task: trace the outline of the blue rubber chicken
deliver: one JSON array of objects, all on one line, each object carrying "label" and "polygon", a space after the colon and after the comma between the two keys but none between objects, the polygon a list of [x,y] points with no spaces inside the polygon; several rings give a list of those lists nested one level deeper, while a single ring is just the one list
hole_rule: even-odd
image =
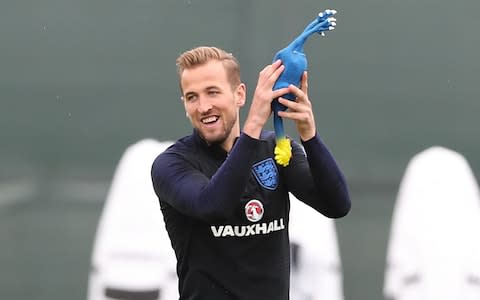
[{"label": "blue rubber chicken", "polygon": [[[273,61],[280,59],[285,68],[281,75],[274,85],[273,90],[288,87],[291,83],[300,88],[302,75],[307,68],[307,58],[304,52],[304,45],[309,36],[315,33],[319,33],[324,37],[325,31],[329,31],[334,29],[336,25],[336,19],[332,17],[337,11],[328,9],[319,14],[304,30],[300,35],[296,38],[286,47],[275,54]],[[283,122],[282,118],[278,116],[278,111],[286,110],[286,107],[278,102],[276,98],[272,103],[272,108],[274,115],[274,127],[276,138],[275,159],[279,165],[288,166],[291,156],[291,148],[290,141],[286,136],[284,130]],[[282,96],[282,97],[295,102],[296,95],[289,93]]]}]

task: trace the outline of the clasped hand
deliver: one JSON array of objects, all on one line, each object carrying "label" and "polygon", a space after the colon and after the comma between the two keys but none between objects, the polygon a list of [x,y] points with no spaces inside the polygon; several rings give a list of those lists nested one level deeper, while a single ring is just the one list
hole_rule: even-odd
[{"label": "clasped hand", "polygon": [[[278,115],[283,118],[292,120],[296,123],[296,127],[301,139],[304,141],[308,140],[314,136],[316,132],[314,117],[311,103],[308,97],[308,79],[307,72],[303,72],[301,83],[301,89],[292,84],[285,88],[281,88],[276,90],[271,90],[285,68],[279,59],[272,64],[265,67],[259,74],[257,85],[254,93],[252,103],[244,127],[244,132],[252,136],[258,138],[261,131],[268,120],[272,112],[271,105],[272,101],[277,98],[280,103],[287,107],[287,110],[278,112]],[[291,101],[280,96],[290,93],[296,95],[296,101]]]}]

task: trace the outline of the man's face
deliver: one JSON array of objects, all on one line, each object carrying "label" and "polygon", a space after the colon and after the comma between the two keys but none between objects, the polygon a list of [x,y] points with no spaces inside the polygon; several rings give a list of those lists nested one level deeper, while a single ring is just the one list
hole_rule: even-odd
[{"label": "man's face", "polygon": [[239,108],[245,103],[245,87],[242,83],[237,87],[233,89],[227,78],[226,72],[222,63],[218,61],[211,61],[203,65],[197,66],[194,68],[184,70],[181,76],[181,84],[185,109],[193,127],[197,129],[202,137],[210,144],[215,143],[223,144],[227,141],[231,141],[238,135],[239,129],[239,123],[238,116]]}]

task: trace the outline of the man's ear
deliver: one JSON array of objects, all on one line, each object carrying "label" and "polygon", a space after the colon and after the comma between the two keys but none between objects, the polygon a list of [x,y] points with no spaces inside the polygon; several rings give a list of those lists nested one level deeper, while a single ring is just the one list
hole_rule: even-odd
[{"label": "man's ear", "polygon": [[240,83],[236,88],[235,92],[236,98],[236,102],[239,107],[241,107],[245,104],[246,100],[246,86],[244,83]]}]

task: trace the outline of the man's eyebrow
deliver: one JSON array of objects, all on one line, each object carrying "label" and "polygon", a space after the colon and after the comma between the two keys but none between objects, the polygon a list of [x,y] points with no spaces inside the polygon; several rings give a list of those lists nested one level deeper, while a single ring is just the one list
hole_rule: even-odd
[{"label": "man's eyebrow", "polygon": [[[203,89],[206,91],[208,91],[213,89],[218,90],[222,89],[220,87],[215,85],[210,85],[212,86],[208,86]],[[192,95],[196,95],[199,93],[192,91],[190,91],[185,93],[184,97],[187,97]]]},{"label": "man's eyebrow", "polygon": [[216,89],[220,89],[220,87],[213,85],[212,86],[208,86],[204,89],[207,90]]}]

